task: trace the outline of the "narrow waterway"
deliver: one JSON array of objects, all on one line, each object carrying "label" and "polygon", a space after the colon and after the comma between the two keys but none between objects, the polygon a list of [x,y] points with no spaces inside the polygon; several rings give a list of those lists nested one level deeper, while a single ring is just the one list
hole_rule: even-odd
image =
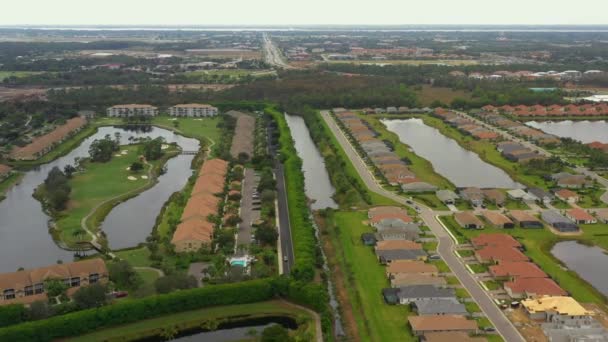
[{"label": "narrow waterway", "polygon": [[526,122],[526,125],[560,137],[571,138],[586,143],[597,141],[604,143],[608,143],[608,122],[604,120],[598,121],[574,121],[567,120],[563,121],[546,121],[538,122],[534,121]]},{"label": "narrow waterway", "polygon": [[416,118],[401,120],[381,120],[388,130],[398,135],[401,142],[410,146],[414,153],[427,160],[431,163],[436,172],[442,175],[458,187],[503,188],[507,189],[522,188],[521,184],[516,182],[504,171],[483,161],[477,154],[463,148],[454,140],[445,136],[437,129],[426,125],[422,119]]},{"label": "narrow waterway", "polygon": [[[64,156],[25,173],[20,183],[9,190],[6,195],[6,199],[0,202],[0,272],[8,272],[15,271],[20,267],[30,268],[43,266],[54,263],[58,260],[69,261],[73,260],[73,252],[61,249],[56,245],[48,231],[49,217],[43,212],[41,204],[31,196],[36,187],[42,183],[51,169],[56,166],[62,169],[65,165],[74,163],[74,159],[87,157],[90,144],[96,139],[102,138],[108,134],[113,137],[116,132],[120,133],[121,144],[129,144],[134,138],[149,137],[154,138],[163,136],[168,142],[176,142],[185,150],[197,150],[199,145],[197,140],[186,138],[164,129],[152,127],[146,130],[128,130],[122,127],[101,127],[95,134],[87,138],[76,148]],[[175,157],[169,162],[167,171],[155,186],[140,195],[121,204],[119,213],[112,211],[103,227],[109,238],[111,247],[116,248],[112,244],[123,247],[145,241],[145,237],[150,233],[159,210],[162,205],[172,193],[180,189],[185,183],[184,175],[189,175],[192,155]],[[121,235],[129,244],[113,238],[112,233]],[[130,215],[123,214],[123,210]]]},{"label": "narrow waterway", "polygon": [[604,295],[608,296],[608,256],[602,248],[595,246],[589,246],[581,244],[575,241],[565,241],[557,243],[552,249],[551,252],[555,257],[561,261],[571,270],[577,273],[583,279],[589,283]]},{"label": "narrow waterway", "polygon": [[295,144],[296,151],[303,162],[303,169],[305,176],[305,189],[307,197],[313,201],[311,205],[313,210],[328,208],[337,208],[338,206],[332,197],[335,192],[326,169],[323,157],[320,153],[311,137],[305,122],[302,117],[294,115],[284,114]]}]

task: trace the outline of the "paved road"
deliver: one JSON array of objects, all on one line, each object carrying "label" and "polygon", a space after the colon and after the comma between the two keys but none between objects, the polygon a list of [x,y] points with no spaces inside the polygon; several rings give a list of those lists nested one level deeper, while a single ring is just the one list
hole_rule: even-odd
[{"label": "paved road", "polygon": [[293,67],[288,64],[284,61],[283,57],[280,51],[274,44],[267,34],[264,34],[263,41],[263,46],[264,58],[267,63],[281,69],[293,69]]},{"label": "paved road", "polygon": [[[518,331],[495,304],[487,293],[483,290],[475,279],[466,269],[464,265],[454,253],[455,247],[455,243],[443,227],[436,218],[437,214],[429,208],[421,204],[416,204],[420,209],[420,216],[426,224],[436,236],[439,242],[437,252],[447,264],[450,268],[452,272],[459,280],[463,286],[469,293],[495,327],[497,331],[505,340],[510,342],[525,341]],[[387,190],[381,187],[351,144],[330,115],[328,111],[321,112],[323,118],[334,134],[368,188],[374,192],[404,205],[408,205],[405,198]]]},{"label": "paved road", "polygon": [[251,244],[252,224],[260,218],[260,210],[253,210],[253,194],[257,186],[256,176],[254,170],[247,167],[244,171],[244,177],[241,194],[242,194],[240,210],[240,216],[242,221],[239,225],[237,236],[237,242],[236,246],[238,255],[242,255],[248,252],[249,246]]}]

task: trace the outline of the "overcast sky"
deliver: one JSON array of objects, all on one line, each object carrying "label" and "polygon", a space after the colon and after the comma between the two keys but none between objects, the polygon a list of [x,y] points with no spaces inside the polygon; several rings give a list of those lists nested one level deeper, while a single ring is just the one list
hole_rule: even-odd
[{"label": "overcast sky", "polygon": [[576,1],[554,0],[347,0],[173,0],[166,1],[153,0],[0,0],[0,25],[44,24],[65,25],[267,25],[346,24],[392,25],[399,24],[557,24],[565,25],[582,24],[608,24],[608,0],[582,0]]}]

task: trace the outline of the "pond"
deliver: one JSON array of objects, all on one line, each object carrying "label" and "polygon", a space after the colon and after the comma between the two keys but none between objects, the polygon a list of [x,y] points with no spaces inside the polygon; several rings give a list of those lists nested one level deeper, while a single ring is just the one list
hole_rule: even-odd
[{"label": "pond", "polygon": [[[76,157],[87,157],[90,144],[96,139],[102,138],[108,134],[113,137],[116,132],[121,133],[121,144],[128,144],[132,138],[148,137],[152,138],[163,137],[169,142],[175,142],[185,150],[199,150],[198,140],[186,138],[164,129],[153,127],[143,130],[130,130],[124,127],[101,127],[95,134],[87,138],[76,148],[64,156],[26,172],[20,183],[9,190],[6,195],[6,199],[0,202],[0,272],[14,272],[20,267],[29,268],[43,266],[54,263],[58,260],[69,261],[73,260],[73,252],[64,250],[57,246],[48,232],[49,218],[43,211],[40,203],[31,196],[35,188],[42,183],[51,169],[56,166],[62,169],[66,164],[73,164]],[[167,162],[167,172],[159,178],[159,183],[136,197],[124,202],[110,212],[102,226],[108,237],[110,248],[120,248],[132,246],[144,241],[151,231],[161,207],[172,193],[182,188],[191,174],[190,165],[194,155],[180,155]]]},{"label": "pond", "polygon": [[436,172],[448,179],[457,187],[503,188],[507,189],[522,188],[520,184],[511,179],[507,173],[500,169],[483,161],[477,154],[463,148],[454,140],[445,136],[438,130],[425,124],[422,119],[416,118],[401,120],[381,120],[388,130],[397,134],[401,142],[410,146],[413,152],[431,163]]},{"label": "pond", "polygon": [[577,273],[583,279],[589,283],[604,295],[608,296],[608,256],[602,248],[595,246],[589,246],[581,244],[575,241],[565,241],[557,243],[551,250],[551,253],[558,259],[564,263],[569,269]]},{"label": "pond", "polygon": [[305,122],[302,117],[294,115],[285,114],[286,120],[290,129],[292,137],[295,143],[295,147],[298,155],[303,161],[303,170],[305,177],[305,190],[307,197],[314,201],[311,205],[313,210],[328,208],[326,207],[337,208],[338,206],[332,197],[336,191],[331,183],[323,158],[312,139]]},{"label": "pond", "polygon": [[526,122],[526,125],[560,137],[567,137],[586,143],[597,141],[604,143],[608,143],[608,122],[604,120],[598,121],[573,121],[568,120],[564,121],[548,121],[538,122],[534,121]]},{"label": "pond", "polygon": [[[288,317],[276,316],[269,316],[263,317],[243,319],[235,321],[223,322],[219,324],[217,330],[210,331],[199,328],[191,329],[179,332],[176,337],[170,341],[188,342],[203,341],[225,342],[249,340],[254,336],[261,336],[263,330],[273,325],[278,324],[287,329],[294,330],[299,327],[293,318]],[[139,339],[140,342],[157,342],[166,341],[167,339],[160,336],[155,336],[149,338]]]}]

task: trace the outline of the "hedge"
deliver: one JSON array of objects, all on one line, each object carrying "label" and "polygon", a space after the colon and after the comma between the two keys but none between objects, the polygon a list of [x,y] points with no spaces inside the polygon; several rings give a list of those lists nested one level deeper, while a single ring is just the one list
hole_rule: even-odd
[{"label": "hedge", "polygon": [[10,304],[12,305],[0,306],[0,328],[3,327],[16,324],[23,322],[27,320],[27,311],[25,307],[21,304]]},{"label": "hedge", "polygon": [[29,322],[0,329],[0,341],[51,341],[55,339],[81,335],[97,329],[116,325],[124,324],[174,313],[198,309],[212,306],[242,304],[263,301],[273,298],[276,292],[276,287],[272,285],[273,279],[264,279],[231,284],[220,285],[179,291],[164,295],[160,295],[141,299],[120,301],[112,305],[76,312],[39,321]]}]

